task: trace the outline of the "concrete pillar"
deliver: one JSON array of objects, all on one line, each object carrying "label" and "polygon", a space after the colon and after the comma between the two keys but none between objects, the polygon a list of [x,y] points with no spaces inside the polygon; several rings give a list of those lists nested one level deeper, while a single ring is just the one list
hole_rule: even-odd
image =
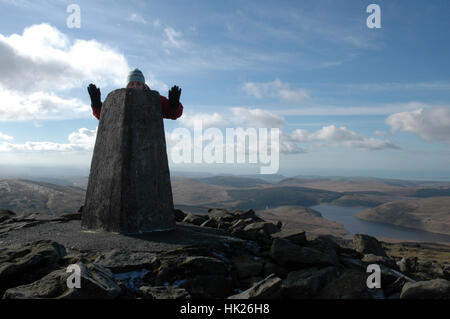
[{"label": "concrete pillar", "polygon": [[168,163],[164,128],[159,93],[155,91],[146,91],[135,89],[119,89],[110,93],[103,104],[92,161],[84,208],[82,214],[82,227],[86,229],[107,231],[123,233],[136,233],[172,229],[175,225],[175,218],[169,168]]}]

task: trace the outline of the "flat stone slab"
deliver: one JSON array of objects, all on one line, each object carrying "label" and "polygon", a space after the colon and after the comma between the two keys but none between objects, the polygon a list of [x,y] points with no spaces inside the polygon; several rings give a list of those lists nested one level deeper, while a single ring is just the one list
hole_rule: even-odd
[{"label": "flat stone slab", "polygon": [[244,241],[237,238],[229,236],[224,230],[201,227],[183,223],[177,223],[174,229],[166,231],[146,233],[142,234],[130,235],[100,231],[88,231],[82,228],[79,220],[74,220],[64,223],[46,223],[23,229],[14,230],[1,235],[0,240],[0,247],[9,247],[13,245],[47,239],[55,241],[70,249],[74,249],[84,251],[106,251],[114,249],[122,249],[132,251],[161,252],[176,248],[198,244],[211,243],[223,243]]}]

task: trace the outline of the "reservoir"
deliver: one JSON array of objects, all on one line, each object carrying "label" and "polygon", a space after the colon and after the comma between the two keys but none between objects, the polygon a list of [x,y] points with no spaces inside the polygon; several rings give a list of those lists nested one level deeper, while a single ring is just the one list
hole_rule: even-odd
[{"label": "reservoir", "polygon": [[365,221],[359,219],[354,215],[367,208],[361,208],[324,205],[318,205],[309,207],[321,213],[324,218],[341,223],[351,236],[358,233],[365,234],[376,237],[384,237],[396,239],[421,241],[422,242],[450,242],[450,236],[448,235],[432,233],[421,230],[414,229],[381,223]]}]

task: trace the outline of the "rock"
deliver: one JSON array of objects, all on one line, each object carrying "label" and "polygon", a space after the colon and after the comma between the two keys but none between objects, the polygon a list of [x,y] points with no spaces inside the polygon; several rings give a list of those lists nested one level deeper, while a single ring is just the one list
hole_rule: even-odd
[{"label": "rock", "polygon": [[361,234],[357,234],[353,236],[353,245],[355,250],[361,253],[366,254],[373,254],[377,256],[382,256],[387,257],[387,256],[384,249],[381,244],[380,244],[376,238],[367,235]]},{"label": "rock", "polygon": [[288,298],[293,299],[303,299],[310,298],[316,294],[329,282],[337,278],[338,270],[334,267],[327,267],[322,269],[316,268],[311,268],[303,269],[298,271],[290,272],[287,277],[283,282],[283,295]]},{"label": "rock", "polygon": [[1,223],[7,220],[15,217],[16,215],[15,213],[9,210],[0,210],[0,223]]},{"label": "rock", "polygon": [[400,297],[402,299],[450,299],[450,281],[443,279],[435,279],[433,280],[423,281],[412,283],[409,282],[404,285]]},{"label": "rock", "polygon": [[285,239],[281,239],[277,238],[273,240],[272,245],[270,251],[270,256],[274,261],[280,265],[284,265],[293,267],[305,265],[320,265],[324,266],[333,265],[337,265],[338,261],[335,255],[328,255],[321,252],[315,249],[307,247],[302,247],[292,243]]},{"label": "rock", "polygon": [[361,260],[369,264],[374,264],[383,265],[390,268],[395,269],[399,268],[398,267],[396,263],[392,258],[380,256],[377,256],[373,254],[365,254]]},{"label": "rock", "polygon": [[74,220],[81,220],[81,213],[66,213],[68,214],[63,214],[60,216],[63,220],[67,221]]},{"label": "rock", "polygon": [[172,192],[167,155],[164,127],[161,111],[160,96],[158,92],[132,89],[118,89],[110,93],[104,101],[99,123],[82,217],[82,226],[88,229],[109,231],[123,233],[134,233],[173,229],[175,225],[175,218]]},{"label": "rock", "polygon": [[280,298],[282,294],[282,280],[278,277],[272,274],[267,277],[261,281],[256,283],[250,288],[238,294],[228,297],[228,299],[269,299]]},{"label": "rock", "polygon": [[307,243],[307,239],[304,231],[292,230],[282,230],[282,231],[275,233],[271,235],[272,239],[279,238],[286,239],[292,242],[293,243],[301,246]]},{"label": "rock", "polygon": [[211,218],[209,218],[201,224],[199,225],[202,227],[206,227],[217,228],[218,226],[218,225],[217,221]]},{"label": "rock", "polygon": [[143,286],[139,289],[142,295],[143,299],[190,299],[191,297],[186,289],[176,286],[157,286],[155,287]]},{"label": "rock", "polygon": [[204,222],[210,218],[206,215],[204,215],[188,213],[186,217],[184,218],[183,222],[184,222],[199,226],[200,225]]},{"label": "rock", "polygon": [[232,213],[225,209],[215,208],[213,209],[209,209],[208,212],[211,218],[215,220],[219,223],[226,222],[231,222],[235,221],[236,218]]},{"label": "rock", "polygon": [[372,299],[372,293],[368,290],[366,282],[368,275],[364,272],[360,270],[352,269],[346,269],[338,278],[325,285],[325,287],[313,298],[324,299]]},{"label": "rock", "polygon": [[259,275],[263,267],[262,261],[257,260],[255,256],[247,255],[240,255],[242,256],[237,256],[232,259],[232,264],[238,278],[241,279]]},{"label": "rock", "polygon": [[[251,219],[257,221],[255,220],[259,219],[255,214],[254,210],[250,209],[246,211],[238,210],[236,210],[230,213],[236,218],[241,219]],[[260,221],[264,221],[262,220],[257,220]]]},{"label": "rock", "polygon": [[261,231],[262,231],[267,235],[271,235],[275,233],[280,231],[276,225],[272,223],[268,222],[255,222],[248,225],[244,228],[244,231],[248,233],[254,232],[257,233]]},{"label": "rock", "polygon": [[288,276],[289,270],[275,263],[270,260],[265,260],[262,272],[263,277],[266,277],[270,275],[270,274],[274,274],[278,277],[284,279]]},{"label": "rock", "polygon": [[408,273],[413,273],[418,271],[418,258],[416,257],[405,257],[399,262],[398,266],[399,266],[401,272]]},{"label": "rock", "polygon": [[151,270],[158,267],[160,263],[156,253],[144,252],[133,252],[122,250],[113,250],[100,255],[95,261],[95,263],[109,269],[114,273],[122,273],[144,269],[149,269]]},{"label": "rock", "polygon": [[253,220],[249,218],[250,219],[240,219],[233,222],[230,226],[231,231],[235,230],[240,231],[241,231],[249,224],[253,222]]},{"label": "rock", "polygon": [[382,281],[382,285],[383,291],[384,291],[386,296],[389,296],[394,295],[399,297],[403,287],[408,281],[403,277],[399,277],[392,283],[384,286]]},{"label": "rock", "polygon": [[53,241],[44,240],[13,247],[0,249],[0,295],[8,288],[30,283],[37,280],[52,271],[58,268],[58,263],[62,257],[66,256],[66,251],[63,246]]},{"label": "rock", "polygon": [[188,215],[181,210],[179,209],[174,209],[175,215],[175,220],[178,222],[184,221],[182,220]]},{"label": "rock", "polygon": [[224,276],[216,275],[198,275],[193,278],[182,281],[179,286],[187,290],[193,298],[198,299],[225,298],[230,295],[233,291],[233,285],[231,279],[228,279]]},{"label": "rock", "polygon": [[261,241],[261,242],[270,244],[271,240],[270,235],[280,231],[278,227],[275,224],[267,222],[252,222],[244,227],[243,229],[239,228],[234,228],[231,232],[232,235],[238,237],[249,240],[257,241]]},{"label": "rock", "polygon": [[178,265],[177,270],[182,273],[184,277],[195,276],[198,274],[207,275],[224,275],[224,276],[228,274],[228,269],[225,263],[217,258],[200,256],[195,256],[193,257],[187,257],[182,263]]},{"label": "rock", "polygon": [[80,288],[68,288],[67,283],[67,279],[72,273],[66,272],[66,269],[57,270],[30,284],[20,286],[8,289],[3,296],[4,299],[36,299],[45,298],[68,299],[107,299],[116,298],[120,293],[120,288],[114,280],[113,275],[109,270],[101,266],[93,264],[87,264],[79,263],[81,274]]}]

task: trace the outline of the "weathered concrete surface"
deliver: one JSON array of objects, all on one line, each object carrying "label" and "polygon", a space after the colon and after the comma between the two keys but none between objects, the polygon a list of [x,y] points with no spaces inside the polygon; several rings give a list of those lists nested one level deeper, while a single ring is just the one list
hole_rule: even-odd
[{"label": "weathered concrete surface", "polygon": [[88,229],[109,231],[123,233],[135,233],[169,229],[175,227],[175,215],[173,209],[173,201],[164,130],[159,93],[155,91],[147,91],[132,89],[119,89],[110,93],[103,104],[92,161],[84,208],[82,216],[82,226]]}]

